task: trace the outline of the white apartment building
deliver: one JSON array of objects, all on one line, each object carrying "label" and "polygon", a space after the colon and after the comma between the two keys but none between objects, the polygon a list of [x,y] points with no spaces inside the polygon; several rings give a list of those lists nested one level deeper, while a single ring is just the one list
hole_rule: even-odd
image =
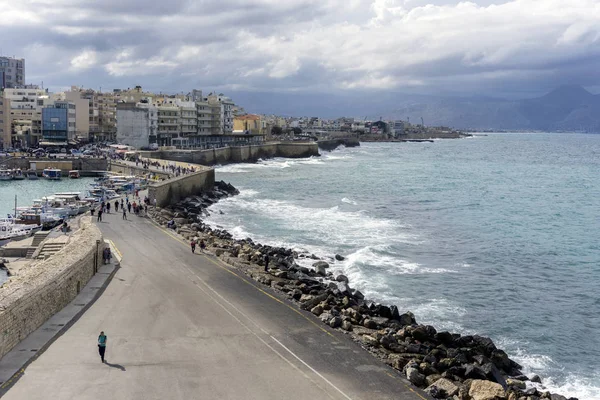
[{"label": "white apartment building", "polygon": [[12,147],[12,143],[19,146],[35,146],[40,142],[42,135],[42,108],[52,105],[55,101],[54,97],[45,90],[41,89],[12,89],[4,89],[4,97],[8,102],[9,106],[8,113],[8,123],[5,119],[5,125],[8,124],[11,139],[8,141],[8,132],[4,133],[6,139],[5,143],[11,143],[8,147]]},{"label": "white apartment building", "polygon": [[157,106],[147,103],[118,103],[116,109],[117,130],[116,137],[118,143],[140,148],[148,147],[152,144],[157,143],[158,133],[158,119],[159,112]]}]

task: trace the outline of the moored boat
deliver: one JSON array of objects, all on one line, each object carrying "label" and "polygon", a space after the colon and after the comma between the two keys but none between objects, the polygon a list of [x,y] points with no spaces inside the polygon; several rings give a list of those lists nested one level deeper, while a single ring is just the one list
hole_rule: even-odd
[{"label": "moored boat", "polygon": [[61,171],[60,169],[52,168],[47,168],[43,170],[42,176],[47,179],[52,180],[60,180],[61,178]]},{"label": "moored boat", "polygon": [[38,179],[37,172],[34,170],[27,170],[26,173],[27,179],[32,180],[36,180]]},{"label": "moored boat", "polygon": [[5,167],[5,166],[1,166],[3,167],[0,167],[0,181],[5,181],[14,179],[13,178],[13,174],[12,170]]},{"label": "moored boat", "polygon": [[13,172],[13,179],[16,180],[23,180],[26,178],[21,169],[15,169],[11,172]]},{"label": "moored boat", "polygon": [[71,170],[70,172],[69,170],[69,178],[73,179],[77,179],[81,176],[80,175],[79,171],[75,170]]}]

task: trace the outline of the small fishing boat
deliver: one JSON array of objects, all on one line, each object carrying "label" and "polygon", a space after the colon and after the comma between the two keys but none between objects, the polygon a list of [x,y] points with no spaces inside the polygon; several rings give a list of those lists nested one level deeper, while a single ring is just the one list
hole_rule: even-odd
[{"label": "small fishing boat", "polygon": [[36,180],[38,179],[37,172],[34,170],[27,170],[26,173],[27,179],[32,180]]},{"label": "small fishing boat", "polygon": [[60,169],[52,168],[47,168],[43,170],[42,176],[47,179],[50,180],[60,180],[61,178],[61,171]]},{"label": "small fishing boat", "polygon": [[81,176],[80,175],[79,171],[75,170],[71,170],[70,172],[69,170],[69,178],[73,179],[77,179]]},{"label": "small fishing boat", "polygon": [[13,179],[16,180],[23,180],[27,177],[23,173],[21,169],[14,169],[13,172]]},{"label": "small fishing boat", "polygon": [[0,181],[5,181],[12,180],[13,178],[13,174],[12,170],[5,167],[6,166],[1,166],[0,169]]}]

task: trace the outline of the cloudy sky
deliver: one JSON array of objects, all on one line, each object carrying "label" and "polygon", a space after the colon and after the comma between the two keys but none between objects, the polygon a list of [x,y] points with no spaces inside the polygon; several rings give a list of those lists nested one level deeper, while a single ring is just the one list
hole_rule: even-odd
[{"label": "cloudy sky", "polygon": [[189,91],[192,87],[207,90],[258,92],[391,92],[501,95],[519,97],[535,96],[561,84],[581,84],[593,91],[600,86],[600,0],[476,0],[472,1],[438,0],[141,0],[0,0],[0,46],[2,54],[26,58],[27,82],[63,89],[71,85],[108,89],[141,85],[146,89],[167,92]]}]

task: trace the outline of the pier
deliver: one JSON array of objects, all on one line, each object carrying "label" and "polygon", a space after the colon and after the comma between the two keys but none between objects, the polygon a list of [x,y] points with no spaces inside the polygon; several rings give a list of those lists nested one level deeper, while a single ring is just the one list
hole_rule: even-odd
[{"label": "pier", "polygon": [[[240,399],[245,398],[266,399],[424,399],[425,395],[416,389],[411,389],[398,373],[376,359],[341,332],[325,326],[313,315],[299,309],[270,290],[262,288],[210,254],[192,254],[188,244],[172,232],[158,227],[148,219],[131,216],[129,221],[122,221],[120,214],[105,214],[104,222],[98,224],[104,237],[114,243],[123,259],[113,279],[93,305],[6,387],[5,399],[25,399],[72,398],[83,399]],[[107,364],[101,364],[96,347],[96,339],[101,329],[108,335]]]}]

